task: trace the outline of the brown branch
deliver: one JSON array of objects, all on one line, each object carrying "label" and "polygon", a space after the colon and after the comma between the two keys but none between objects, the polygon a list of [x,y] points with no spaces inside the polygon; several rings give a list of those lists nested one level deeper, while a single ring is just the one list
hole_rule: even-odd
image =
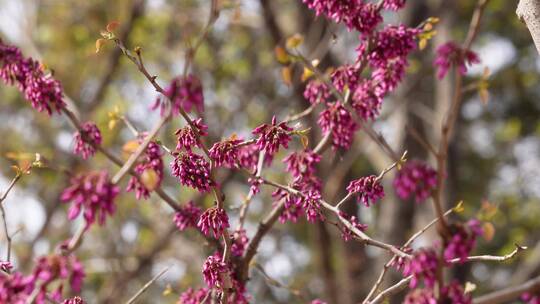
[{"label": "brown branch", "polygon": [[518,17],[521,21],[525,23],[530,33],[538,52],[540,53],[540,3],[536,0],[520,0],[517,8],[516,13]]},{"label": "brown branch", "polygon": [[131,304],[135,302],[140,295],[141,295],[155,282],[164,274],[168,271],[170,267],[167,267],[164,269],[155,276],[149,281],[131,298],[125,303],[127,304]]},{"label": "brown branch", "polygon": [[529,292],[537,292],[540,288],[540,276],[539,276],[517,286],[513,286],[484,295],[473,299],[473,304],[494,304],[507,303],[519,297],[524,293]]},{"label": "brown branch", "polygon": [[13,178],[5,192],[4,192],[0,198],[0,211],[3,222],[3,228],[5,236],[6,236],[7,246],[6,261],[10,262],[11,260],[11,254],[12,240],[11,236],[8,231],[6,215],[5,209],[3,204],[9,193],[22,176],[22,174],[18,172],[14,178]]}]

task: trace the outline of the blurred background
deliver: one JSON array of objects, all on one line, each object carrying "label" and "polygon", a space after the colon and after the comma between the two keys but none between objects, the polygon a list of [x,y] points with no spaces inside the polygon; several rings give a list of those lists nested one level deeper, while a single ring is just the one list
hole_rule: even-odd
[{"label": "blurred background", "polygon": [[[519,283],[540,274],[540,126],[540,61],[526,27],[515,18],[515,1],[491,0],[487,7],[479,35],[473,47],[483,62],[470,69],[465,82],[472,85],[483,76],[485,66],[489,68],[489,103],[483,104],[476,89],[467,91],[454,139],[450,147],[447,195],[450,209],[459,199],[465,201],[464,219],[479,215],[492,223],[495,232],[492,240],[480,239],[475,254],[508,254],[516,243],[531,248],[505,264],[470,263],[448,274],[477,285],[474,295]],[[182,71],[187,43],[197,38],[208,18],[211,1],[181,0],[93,0],[0,0],[0,38],[21,48],[25,54],[37,58],[54,71],[83,120],[95,120],[104,135],[104,145],[121,156],[123,145],[134,137],[122,124],[109,131],[107,114],[117,106],[140,130],[148,130],[160,117],[148,109],[158,95],[137,70],[112,44],[106,44],[99,54],[95,54],[95,41],[106,24],[114,19],[121,23],[119,35],[129,47],[141,46],[147,67],[163,86]],[[235,133],[248,138],[251,129],[271,119],[302,111],[309,105],[302,97],[304,84],[300,80],[301,70],[295,71],[292,85],[286,85],[281,76],[281,67],[274,58],[274,48],[296,32],[306,37],[301,51],[311,59],[321,59],[321,68],[336,66],[353,60],[358,38],[344,28],[317,18],[298,0],[223,0],[219,19],[194,59],[193,72],[202,79],[205,98],[204,120],[208,125],[212,142]],[[103,227],[93,227],[77,252],[87,271],[82,297],[90,303],[117,303],[125,301],[156,273],[169,266],[170,270],[140,298],[142,303],[175,303],[186,288],[203,286],[200,267],[212,249],[195,231],[178,232],[172,220],[172,210],[156,196],[138,202],[133,193],[123,193],[117,201],[118,211]],[[38,152],[57,169],[37,169],[21,180],[5,202],[10,232],[17,231],[13,239],[15,268],[30,272],[36,257],[50,253],[82,223],[67,221],[67,204],[60,203],[59,194],[68,184],[68,177],[57,168],[78,172],[96,168],[117,171],[101,154],[86,162],[71,153],[73,130],[66,119],[57,115],[51,118],[30,108],[16,89],[0,85],[0,191],[4,191],[12,177],[13,155]],[[303,220],[296,224],[277,224],[262,242],[256,261],[268,276],[290,288],[274,287],[261,272],[253,268],[249,285],[253,303],[303,303],[318,297],[330,303],[357,303],[364,298],[389,255],[354,242],[343,242],[336,227],[324,223],[308,224]],[[427,139],[436,144],[442,116],[452,96],[451,77],[436,82],[432,65],[434,46],[449,40],[463,41],[476,1],[409,0],[405,10],[385,15],[386,22],[416,25],[430,16],[440,17],[436,36],[425,50],[414,53],[408,76],[397,92],[385,100],[381,117],[374,126],[398,150],[409,150],[409,158],[430,160],[426,151],[406,132],[405,126],[413,126]],[[350,212],[358,215],[372,237],[399,245],[434,217],[431,204],[400,200],[395,195],[389,178],[385,178],[386,198],[368,210],[349,203]],[[318,173],[325,183],[323,195],[329,202],[342,198],[349,180],[380,171],[392,162],[360,130],[350,152],[326,151]],[[217,175],[227,197],[227,208],[235,228],[238,209],[249,189],[245,175],[223,170]],[[271,189],[263,188],[251,206],[246,227],[250,238],[259,220],[272,206]],[[213,197],[201,197],[169,176],[164,182],[165,190],[183,204],[194,199],[202,206],[211,206]],[[159,138],[167,146],[175,146],[175,130],[184,124],[178,117],[161,132]],[[276,157],[275,168],[264,172],[266,176],[285,183],[291,178],[283,173],[283,151]],[[433,230],[417,241],[414,246],[429,246],[436,236]],[[315,125],[317,112],[301,122],[305,126]],[[309,136],[313,142],[320,138],[316,127]],[[401,277],[393,272],[387,284]],[[6,249],[2,238],[0,253]]]}]

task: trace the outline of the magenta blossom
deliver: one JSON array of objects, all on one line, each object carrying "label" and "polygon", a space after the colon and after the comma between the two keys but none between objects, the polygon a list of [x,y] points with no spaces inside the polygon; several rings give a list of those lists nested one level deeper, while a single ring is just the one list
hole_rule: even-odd
[{"label": "magenta blossom", "polygon": [[403,274],[406,276],[412,275],[413,276],[410,282],[410,288],[414,288],[417,286],[420,279],[423,279],[424,283],[427,287],[433,287],[436,281],[436,276],[438,265],[437,253],[432,249],[422,249],[415,252],[412,259],[407,262],[404,266],[403,270]]},{"label": "magenta blossom", "polygon": [[71,185],[62,192],[61,199],[65,202],[71,202],[72,204],[69,210],[68,218],[73,221],[83,210],[83,215],[86,222],[86,228],[93,224],[97,218],[100,225],[104,224],[107,215],[113,215],[115,211],[114,199],[119,194],[119,187],[112,184],[106,171],[101,171],[97,172],[92,172],[85,174],[80,174],[71,178]]},{"label": "magenta blossom", "polygon": [[327,102],[331,94],[329,89],[327,85],[317,79],[312,79],[314,80],[309,81],[305,88],[303,95],[305,99],[309,101],[313,105],[323,102]]},{"label": "magenta blossom", "polygon": [[209,289],[207,288],[202,288],[195,290],[191,288],[189,288],[189,289],[182,293],[179,298],[178,303],[181,304],[201,304],[208,296]]},{"label": "magenta blossom", "polygon": [[240,230],[235,230],[235,232],[231,235],[232,241],[231,252],[233,256],[236,256],[241,257],[244,253],[247,248],[247,245],[249,241],[249,239],[247,236],[245,229],[238,229]]},{"label": "magenta blossom", "polygon": [[[238,162],[241,167],[254,171],[257,169],[258,161],[260,154],[260,150],[256,144],[249,144],[251,145],[246,145],[238,148]],[[269,153],[265,153],[263,165],[268,166],[273,162],[273,156],[268,154]]]},{"label": "magenta blossom", "polygon": [[316,299],[312,301],[311,304],[325,304],[327,303],[319,299]]},{"label": "magenta blossom", "polygon": [[95,123],[91,122],[86,122],[81,125],[81,131],[76,131],[73,137],[75,142],[74,149],[74,153],[81,155],[83,159],[87,159],[95,154],[96,150],[95,146],[102,144],[102,138],[101,133]]},{"label": "magenta blossom", "polygon": [[84,300],[81,297],[77,296],[69,299],[65,299],[62,303],[63,304],[85,304]]},{"label": "magenta blossom", "polygon": [[233,136],[229,139],[218,142],[213,145],[209,151],[210,156],[214,162],[215,166],[219,167],[221,166],[225,166],[229,168],[234,168],[238,166],[239,157],[240,149],[238,146],[243,141]]},{"label": "magenta blossom", "polygon": [[[370,48],[367,56],[370,66],[375,67],[384,68],[388,66],[388,63],[397,60],[406,60],[406,57],[417,47],[416,38],[420,31],[420,30],[413,28],[409,28],[404,25],[387,25],[384,29],[376,33],[377,34],[373,37],[374,43]],[[359,53],[365,53],[366,45],[362,43],[358,49]]]},{"label": "magenta blossom", "polygon": [[438,303],[434,293],[432,289],[430,288],[424,288],[422,289],[414,289],[409,292],[406,296],[403,302],[403,304],[436,304]]},{"label": "magenta blossom", "polygon": [[302,208],[303,208],[306,215],[307,220],[310,222],[314,222],[318,220],[324,220],[324,216],[321,211],[320,200],[321,200],[321,196],[320,192],[316,191],[308,191],[304,193],[303,192],[303,196],[301,200],[302,204]]},{"label": "magenta blossom", "polygon": [[316,170],[316,166],[321,160],[321,156],[311,150],[308,149],[300,152],[293,152],[282,161],[286,164],[286,170],[291,173],[296,180],[301,179],[307,175],[314,175]]},{"label": "magenta blossom", "polygon": [[175,212],[174,217],[174,222],[180,231],[182,231],[190,227],[196,227],[199,218],[203,211],[192,202],[194,201],[190,201],[186,206],[182,207],[179,211]]},{"label": "magenta blossom", "polygon": [[43,256],[37,260],[37,264],[33,271],[32,277],[35,283],[40,287],[40,291],[36,299],[37,303],[45,303],[46,298],[47,288],[52,282],[59,281],[60,285],[55,285],[56,289],[50,296],[60,301],[61,297],[61,292],[64,285],[64,281],[68,281],[72,290],[76,292],[80,292],[85,274],[83,267],[76,257],[72,255],[68,256],[60,255]]},{"label": "magenta blossom", "polygon": [[[190,74],[185,77],[175,77],[165,89],[164,95],[172,102],[172,115],[178,115],[182,111],[187,112],[191,112],[192,108],[194,108],[199,112],[204,112],[204,99],[202,87],[200,80],[194,75]],[[167,105],[167,103],[162,100],[162,97],[157,97],[155,104],[151,107],[154,109],[161,108],[162,116]]]},{"label": "magenta blossom", "polygon": [[281,189],[276,189],[271,195],[277,200],[274,202],[274,206],[279,204],[280,201],[283,200],[283,209],[279,217],[279,221],[284,224],[287,220],[295,223],[298,219],[303,213],[302,200],[299,196],[293,195],[286,191]]},{"label": "magenta blossom", "polygon": [[467,65],[475,64],[481,62],[477,54],[469,50],[462,49],[459,45],[454,42],[447,42],[437,48],[437,52],[436,57],[434,61],[434,66],[438,68],[437,77],[442,80],[447,73],[447,72],[452,65],[456,66],[459,72],[463,75],[467,72]]},{"label": "magenta blossom", "polygon": [[252,133],[259,136],[257,140],[256,145],[260,150],[265,150],[268,155],[272,156],[278,152],[280,146],[288,149],[288,144],[292,137],[289,134],[293,129],[287,126],[286,122],[277,123],[275,115],[272,119],[271,125],[265,124],[261,125],[253,130]]},{"label": "magenta blossom", "polygon": [[358,202],[362,202],[365,206],[369,207],[371,202],[372,203],[384,197],[384,191],[383,187],[380,182],[375,175],[370,175],[372,176],[363,177],[359,179],[351,181],[346,190],[351,194],[358,194]]},{"label": "magenta blossom", "polygon": [[428,165],[420,161],[413,160],[407,162],[397,174],[393,182],[394,187],[398,195],[402,199],[408,199],[413,194],[414,194],[416,202],[422,202],[430,195],[432,190],[437,186],[437,172]]},{"label": "magenta blossom", "polygon": [[347,89],[354,91],[359,83],[360,82],[359,71],[355,66],[347,65],[343,65],[334,71],[331,75],[331,79],[333,84],[340,92],[344,92],[346,88]]},{"label": "magenta blossom", "polygon": [[[343,218],[348,220],[352,225],[355,228],[361,231],[365,231],[366,230],[368,226],[359,222],[356,216],[352,216],[350,217],[346,214],[340,210],[339,215],[339,216]],[[342,234],[341,235],[344,241],[348,242],[350,240],[354,238],[354,232],[349,229],[348,227],[344,226],[343,226],[341,230]]]},{"label": "magenta blossom", "polygon": [[476,237],[482,234],[482,229],[478,220],[474,219],[468,222],[466,226],[459,224],[452,225],[450,228],[452,234],[451,238],[447,242],[444,252],[444,257],[446,261],[451,260],[455,258],[459,258],[460,262],[464,263],[469,255],[476,245]]},{"label": "magenta blossom", "polygon": [[33,290],[35,285],[35,281],[32,276],[25,276],[18,272],[16,272],[10,275],[0,275],[0,303],[6,303],[23,304],[27,303],[27,301]]},{"label": "magenta blossom", "polygon": [[178,178],[181,184],[196,189],[201,192],[207,192],[214,184],[211,178],[210,171],[210,164],[201,156],[190,151],[186,152],[174,153],[175,158],[171,163],[172,175]]},{"label": "magenta blossom", "polygon": [[48,115],[52,115],[53,111],[59,113],[66,105],[63,98],[63,88],[59,81],[53,78],[51,74],[45,73],[43,66],[39,63],[31,58],[24,58],[20,50],[16,47],[4,44],[0,39],[0,77],[7,85],[16,85],[19,90],[24,94],[25,98],[31,102],[32,107],[41,112],[46,111]]},{"label": "magenta blossom", "polygon": [[202,272],[203,274],[203,278],[206,284],[211,288],[216,287],[219,289],[223,288],[226,283],[224,280],[229,270],[227,265],[222,261],[220,255],[210,255],[204,263]]},{"label": "magenta blossom", "polygon": [[524,302],[528,304],[540,304],[540,296],[536,295],[533,294],[529,292],[524,292],[520,297],[520,299]]},{"label": "magenta blossom", "polygon": [[356,131],[358,127],[351,114],[340,102],[336,102],[336,103],[328,105],[327,109],[321,112],[319,116],[318,123],[323,131],[324,135],[331,134],[332,138],[332,144],[334,149],[341,148],[348,149],[352,143]]},{"label": "magenta blossom", "polygon": [[[175,134],[177,137],[177,143],[176,150],[180,151],[180,150],[184,149],[187,151],[191,151],[192,148],[197,147],[202,147],[202,144],[198,138],[192,127],[188,125],[176,131]],[[197,131],[199,136],[206,136],[208,135],[207,131],[208,127],[202,122],[202,117],[192,122]]]},{"label": "magenta blossom", "polygon": [[10,273],[13,268],[13,266],[10,261],[0,261],[0,270],[1,270],[6,273]]},{"label": "magenta blossom", "polygon": [[443,287],[441,291],[441,301],[445,303],[462,304],[472,304],[472,298],[470,294],[466,294],[461,284],[457,281],[453,281],[448,285]]},{"label": "magenta blossom", "polygon": [[357,86],[353,93],[352,98],[351,105],[355,110],[358,116],[362,117],[365,120],[371,119],[375,119],[379,115],[382,105],[383,98],[385,93],[380,86],[375,86],[373,80],[365,80]]},{"label": "magenta blossom", "polygon": [[[141,157],[141,161],[134,167],[134,171],[138,174],[138,177],[131,177],[126,190],[127,192],[134,191],[137,199],[143,198],[147,199],[150,195],[150,192],[154,190],[160,186],[163,179],[164,163],[163,165],[161,146],[154,141],[151,141],[148,145],[144,153]],[[138,143],[142,143],[145,138],[140,138]]]},{"label": "magenta blossom", "polygon": [[405,5],[406,0],[383,0],[383,8],[387,9],[388,10],[392,10],[396,11],[404,7]]},{"label": "magenta blossom", "polygon": [[200,216],[198,221],[197,226],[205,235],[209,235],[211,229],[215,238],[219,238],[228,227],[229,229],[229,220],[227,214],[223,208],[213,207],[208,209]]}]

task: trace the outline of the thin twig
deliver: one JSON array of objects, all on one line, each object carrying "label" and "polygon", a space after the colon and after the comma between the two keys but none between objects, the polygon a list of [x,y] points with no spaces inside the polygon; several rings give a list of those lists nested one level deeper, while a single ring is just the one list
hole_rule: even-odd
[{"label": "thin twig", "polygon": [[156,281],[164,274],[168,271],[170,267],[168,267],[164,269],[159,273],[155,276],[142,287],[135,295],[126,302],[126,304],[131,304],[135,302],[137,298],[141,295]]},{"label": "thin twig", "polygon": [[0,198],[0,211],[3,222],[3,228],[5,236],[6,236],[7,246],[6,261],[10,262],[11,260],[11,256],[12,238],[8,231],[7,223],[6,214],[4,206],[4,201],[9,193],[13,188],[22,175],[21,173],[17,173],[15,177],[13,178],[5,192],[4,192]]}]

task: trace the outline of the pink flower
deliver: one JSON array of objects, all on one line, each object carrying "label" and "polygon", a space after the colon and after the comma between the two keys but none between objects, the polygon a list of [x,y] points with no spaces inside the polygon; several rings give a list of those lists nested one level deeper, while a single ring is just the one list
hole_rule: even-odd
[{"label": "pink flower", "polygon": [[[165,89],[165,95],[172,101],[172,115],[178,115],[181,109],[186,112],[190,112],[194,106],[198,112],[204,112],[204,99],[202,87],[200,80],[194,75],[190,74],[185,77],[175,77]],[[163,102],[162,97],[157,97],[155,104],[151,107],[154,109],[161,108],[162,115],[167,104],[168,103]]]},{"label": "pink flower", "polygon": [[328,105],[327,109],[320,113],[318,123],[325,135],[331,133],[332,137],[332,144],[335,149],[340,148],[348,149],[352,143],[355,133],[358,128],[349,111],[340,103],[336,101],[336,103]]},{"label": "pink flower", "polygon": [[186,206],[182,207],[179,211],[175,212],[174,217],[174,222],[180,231],[182,231],[190,227],[195,227],[201,214],[202,214],[202,210],[193,203],[191,200]]},{"label": "pink flower", "polygon": [[10,275],[0,275],[0,303],[4,303],[23,304],[27,303],[27,300],[32,292],[34,288],[35,284],[32,276],[24,277],[20,272],[16,272]]},{"label": "pink flower", "polygon": [[229,222],[227,214],[223,208],[213,207],[208,209],[200,216],[198,221],[197,226],[205,235],[209,235],[211,229],[215,238],[219,238],[228,227],[229,229]]},{"label": "pink flower", "polygon": [[396,11],[404,7],[405,5],[406,0],[383,0],[383,8],[387,9],[388,10],[392,10]]},{"label": "pink flower", "polygon": [[191,288],[190,288],[181,294],[179,299],[178,304],[201,304],[207,297],[209,290],[208,288],[202,288],[195,290]]},{"label": "pink flower", "polygon": [[304,193],[303,192],[303,196],[301,200],[302,204],[302,208],[303,208],[306,215],[307,220],[310,222],[314,222],[318,220],[324,220],[324,217],[321,211],[320,202],[321,196],[320,192],[316,191],[308,191]]},{"label": "pink flower", "polygon": [[432,289],[428,288],[423,288],[425,289],[414,289],[409,292],[406,296],[404,300],[403,304],[436,304],[438,303]]},{"label": "pink flower", "polygon": [[325,304],[327,303],[319,299],[316,299],[312,301],[311,304]]},{"label": "pink flower", "polygon": [[382,105],[383,98],[385,93],[380,87],[374,85],[374,81],[370,80],[365,80],[357,86],[353,93],[352,98],[351,105],[356,111],[357,115],[361,117],[365,120],[371,119],[375,119],[379,115]]},{"label": "pink flower", "polygon": [[247,245],[249,241],[249,238],[247,237],[245,229],[241,229],[235,231],[232,236],[232,240],[233,242],[231,248],[231,252],[233,256],[241,257],[244,253],[247,248]]},{"label": "pink flower", "polygon": [[309,101],[313,105],[323,102],[327,102],[331,94],[329,89],[326,84],[316,79],[312,79],[314,80],[309,81],[305,88],[303,95],[305,99]]},{"label": "pink flower", "polygon": [[92,223],[94,223],[97,216],[99,225],[104,224],[107,215],[113,215],[115,211],[114,199],[119,194],[119,188],[111,183],[107,171],[98,171],[85,174],[80,174],[71,178],[71,185],[62,192],[61,199],[65,202],[71,202],[72,204],[68,213],[68,218],[71,220],[75,219],[83,209],[83,215],[86,222],[86,228],[89,228]]},{"label": "pink flower", "polygon": [[363,177],[359,179],[351,181],[346,190],[351,194],[358,194],[358,202],[362,202],[365,206],[370,207],[370,202],[372,203],[384,197],[384,191],[383,187],[380,182],[375,175],[370,175],[372,176]]},{"label": "pink flower", "polygon": [[53,298],[61,296],[61,290],[63,289],[64,281],[68,281],[72,290],[76,292],[80,292],[85,273],[82,265],[74,255],[67,256],[59,255],[52,255],[39,258],[33,272],[32,277],[35,283],[40,286],[40,292],[37,298],[37,302],[44,303],[46,296],[47,288],[53,281],[61,281],[56,290],[53,294]]},{"label": "pink flower", "polygon": [[[238,148],[238,162],[241,167],[254,171],[257,169],[258,162],[259,156],[261,151],[256,144],[251,144]],[[264,161],[263,165],[269,166],[273,160],[273,156],[265,153]]]},{"label": "pink flower", "polygon": [[63,304],[85,304],[85,303],[81,297],[77,296],[69,299],[65,299],[62,303]]},{"label": "pink flower", "polygon": [[172,175],[178,178],[181,184],[196,189],[201,192],[209,191],[214,184],[210,175],[210,164],[201,156],[190,151],[186,152],[174,153],[175,159],[171,162]]},{"label": "pink flower", "polygon": [[331,79],[334,85],[340,92],[344,92],[347,87],[351,92],[355,90],[360,81],[359,71],[356,67],[349,65],[344,65],[335,70],[331,75]]},{"label": "pink flower", "polygon": [[[134,171],[138,174],[138,177],[131,177],[128,184],[126,191],[129,192],[134,190],[136,194],[137,199],[143,198],[147,199],[150,195],[150,192],[159,187],[163,179],[163,174],[164,166],[163,164],[161,147],[154,140],[148,144],[140,162],[134,167]],[[156,181],[147,182],[147,186],[140,180],[145,178],[152,179],[156,178]],[[140,142],[141,144],[144,138],[140,138]],[[147,188],[148,185],[151,189]]]},{"label": "pink flower", "polygon": [[[344,218],[348,220],[355,228],[361,231],[365,231],[366,230],[368,226],[359,222],[356,216],[352,216],[350,217],[346,214],[345,213],[340,211],[339,215]],[[350,240],[354,238],[354,233],[348,227],[344,226],[343,226],[341,231],[343,231],[341,235],[344,241],[348,242]]]},{"label": "pink flower", "polygon": [[224,277],[229,271],[228,267],[221,259],[218,255],[210,255],[207,259],[203,265],[203,270],[202,270],[204,282],[211,288],[216,287],[220,290],[224,285]]},{"label": "pink flower", "polygon": [[279,201],[284,200],[284,208],[282,212],[279,217],[279,221],[284,224],[287,220],[295,223],[302,214],[303,212],[302,201],[300,197],[293,195],[286,191],[281,189],[278,189],[271,194],[276,200],[273,205],[278,205]]},{"label": "pink flower", "polygon": [[440,79],[444,78],[449,68],[453,65],[457,67],[459,72],[463,75],[467,72],[467,65],[471,65],[473,64],[480,63],[480,60],[477,54],[469,50],[464,50],[458,45],[454,42],[447,42],[437,48],[436,57],[434,61],[434,66],[438,68],[437,77]]},{"label": "pink flower", "polygon": [[87,159],[95,154],[96,150],[95,146],[101,144],[102,140],[101,132],[98,128],[95,123],[91,122],[86,122],[81,125],[81,132],[77,131],[74,135],[74,139],[75,143],[74,148],[74,153],[81,155],[83,159]]},{"label": "pink flower", "polygon": [[[417,47],[416,38],[420,31],[414,28],[409,28],[404,25],[387,25],[384,29],[376,33],[373,38],[374,40],[367,56],[370,66],[375,67],[384,68],[388,66],[389,62],[397,60],[402,60],[406,62],[406,57]],[[358,49],[359,53],[365,53],[366,45],[362,43]]]},{"label": "pink flower", "polygon": [[10,273],[13,266],[10,261],[0,261],[0,270],[1,270],[6,273]]},{"label": "pink flower", "polygon": [[406,163],[397,174],[394,180],[393,184],[399,197],[402,199],[408,199],[414,193],[416,202],[422,202],[430,195],[432,190],[437,186],[437,172],[428,165],[419,161],[414,160]]},{"label": "pink flower", "polygon": [[476,237],[482,234],[482,229],[478,220],[474,219],[469,221],[468,225],[466,226],[459,224],[452,225],[450,228],[452,235],[445,247],[444,253],[444,257],[446,261],[451,260],[455,258],[459,258],[461,263],[464,263],[472,250],[473,250],[476,244]]},{"label": "pink flower", "polygon": [[420,279],[424,279],[424,284],[428,287],[433,287],[436,281],[436,276],[438,265],[437,253],[432,249],[422,249],[414,253],[414,257],[404,265],[403,272],[404,276],[414,275],[410,282],[410,288],[414,288],[417,286]]},{"label": "pink flower", "polygon": [[0,39],[0,77],[7,85],[16,85],[19,90],[23,93],[26,99],[30,101],[33,107],[40,112],[46,111],[48,115],[52,115],[53,111],[60,113],[61,109],[65,108],[65,103],[63,99],[63,89],[61,84],[49,74],[45,73],[41,65],[36,61],[31,58],[24,58],[20,50],[13,46],[6,45]]},{"label": "pink flower", "polygon": [[456,281],[452,281],[449,285],[443,287],[441,291],[441,301],[447,303],[445,302],[456,304],[472,304],[472,299],[470,294],[465,294],[464,290],[460,283]]},{"label": "pink flower", "polygon": [[524,292],[520,297],[520,299],[528,304],[540,304],[540,298],[538,295],[534,295],[529,292]]},{"label": "pink flower", "polygon": [[272,156],[279,151],[279,146],[281,146],[288,149],[288,144],[292,137],[289,134],[293,129],[287,126],[286,122],[277,123],[275,115],[272,119],[272,125],[264,124],[254,129],[252,132],[255,135],[259,135],[259,138],[257,139],[256,146],[261,150],[265,150],[268,155]]},{"label": "pink flower", "polygon": [[252,186],[250,186],[250,192],[254,195],[258,194],[260,191],[260,186],[263,182],[263,180],[261,178],[257,177],[251,177],[248,179],[248,183]]},{"label": "pink flower", "polygon": [[300,152],[293,152],[282,161],[286,164],[286,170],[291,173],[296,181],[307,175],[314,175],[316,170],[316,164],[321,161],[321,156],[317,154],[311,150],[308,149]]},{"label": "pink flower", "polygon": [[210,156],[214,162],[215,166],[219,167],[221,166],[225,166],[229,168],[234,168],[238,166],[240,148],[236,146],[242,142],[242,140],[236,139],[234,137],[229,139],[218,142],[213,145],[209,151]]},{"label": "pink flower", "polygon": [[[202,143],[197,138],[197,136],[191,126],[188,125],[178,130],[174,133],[177,135],[177,143],[176,150],[180,151],[180,150],[184,149],[189,152],[194,147],[202,147]],[[202,117],[192,122],[197,131],[200,136],[206,136],[208,135],[207,131],[208,127],[202,122]]]}]

